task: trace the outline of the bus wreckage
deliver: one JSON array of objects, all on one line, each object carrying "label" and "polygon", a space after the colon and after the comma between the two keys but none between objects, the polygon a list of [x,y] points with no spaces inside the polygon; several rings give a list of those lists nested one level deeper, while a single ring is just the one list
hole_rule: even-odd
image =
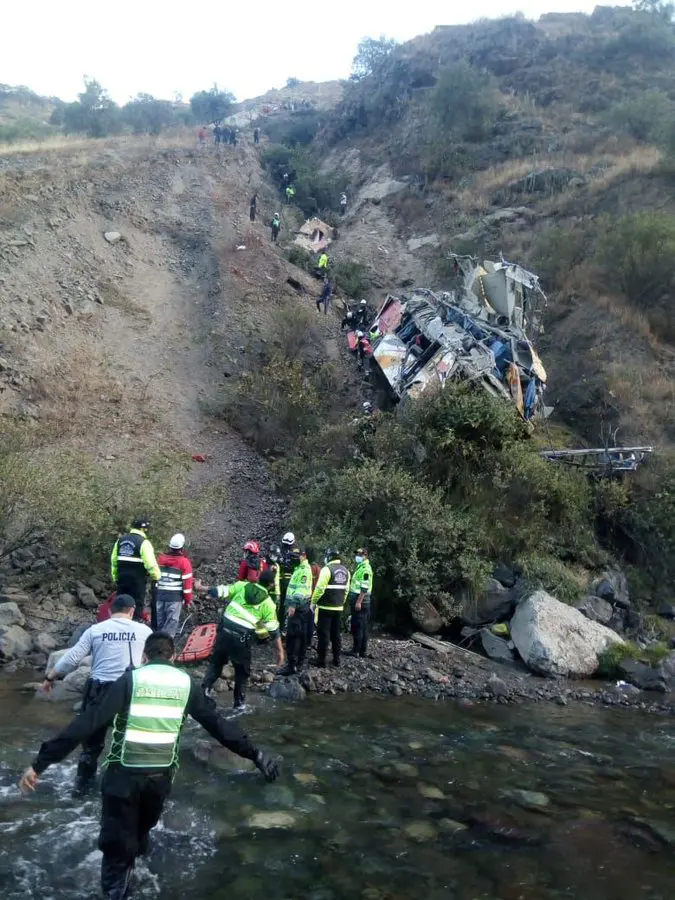
[{"label": "bus wreckage", "polygon": [[419,288],[403,296],[387,295],[370,329],[373,362],[380,369],[396,397],[401,400],[418,396],[430,385],[444,385],[449,379],[477,381],[490,393],[513,402],[525,422],[545,417],[552,411],[542,403],[546,385],[546,372],[532,341],[542,330],[541,319],[547,302],[537,276],[518,265],[504,260],[479,262],[472,257],[451,255],[454,262],[454,284],[450,290],[441,293]]}]

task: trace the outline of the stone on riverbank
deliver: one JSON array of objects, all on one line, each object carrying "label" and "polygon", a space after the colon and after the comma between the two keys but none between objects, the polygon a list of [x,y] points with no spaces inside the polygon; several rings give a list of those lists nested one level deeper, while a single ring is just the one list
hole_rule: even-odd
[{"label": "stone on riverbank", "polygon": [[0,628],[0,661],[6,662],[21,658],[31,652],[33,644],[31,636],[20,626],[15,624]]},{"label": "stone on riverbank", "polygon": [[5,602],[0,604],[0,628],[7,628],[15,625],[22,626],[25,624],[25,619],[18,606],[15,602]]},{"label": "stone on riverbank", "polygon": [[597,670],[599,656],[609,647],[623,641],[616,633],[601,625],[588,619],[579,611],[562,603],[544,591],[537,591],[518,605],[510,624],[512,639],[523,661],[534,671],[549,676],[581,677],[591,675]]},{"label": "stone on riverbank", "polygon": [[301,686],[297,680],[287,680],[285,681],[276,681],[270,685],[269,691],[269,695],[273,700],[295,701],[304,700],[306,696],[306,690]]}]

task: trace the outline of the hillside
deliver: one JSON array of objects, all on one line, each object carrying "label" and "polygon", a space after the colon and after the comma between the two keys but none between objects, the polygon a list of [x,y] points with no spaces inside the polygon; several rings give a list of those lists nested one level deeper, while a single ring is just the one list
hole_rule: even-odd
[{"label": "hillside", "polygon": [[[610,240],[616,218],[657,213],[649,243],[673,248],[673,166],[667,129],[675,111],[675,36],[672,25],[651,14],[599,7],[591,16],[550,14],[533,23],[520,17],[442,28],[394,49],[368,77],[350,85],[331,120],[314,141],[314,151],[323,172],[343,172],[353,198],[344,248],[367,261],[378,286],[394,289],[411,282],[439,289],[447,283],[446,251],[513,258],[539,271],[550,302],[541,348],[549,374],[549,398],[557,405],[555,419],[592,444],[600,442],[602,429],[618,427],[621,441],[673,444],[674,370],[672,313],[669,299],[675,268],[665,267],[658,284],[651,284],[652,262],[632,257],[642,252],[635,233],[615,249]],[[627,267],[641,265],[646,275],[627,290]]]}]

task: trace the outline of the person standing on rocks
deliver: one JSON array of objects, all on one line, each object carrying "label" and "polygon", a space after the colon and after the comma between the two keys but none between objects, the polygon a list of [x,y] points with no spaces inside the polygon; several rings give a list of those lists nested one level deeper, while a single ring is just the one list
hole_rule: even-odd
[{"label": "person standing on rocks", "polygon": [[221,129],[220,125],[216,124],[213,129],[214,139],[215,144],[218,145],[221,143],[221,139],[223,135],[223,129]]},{"label": "person standing on rocks", "polygon": [[255,222],[257,207],[257,194],[254,194],[251,198],[249,208],[250,220],[253,224]]},{"label": "person standing on rocks", "polygon": [[20,791],[34,790],[42,773],[51,765],[62,761],[80,743],[86,744],[112,721],[113,735],[102,784],[101,824],[98,845],[103,854],[101,866],[101,888],[105,900],[122,900],[127,897],[136,858],[147,853],[149,834],[160,819],[178,764],[180,738],[187,715],[191,716],[218,742],[243,758],[251,760],[270,782],[279,776],[279,763],[254,745],[237,725],[222,718],[215,707],[188,674],[174,667],[175,646],[170,636],[158,633],[148,636],[142,667],[126,673],[113,683],[103,699],[77,716],[58,736],[42,744],[38,755],[19,781]]},{"label": "person standing on rocks", "polygon": [[356,568],[351,578],[349,593],[349,600],[351,620],[351,631],[353,639],[353,648],[351,655],[356,657],[365,658],[367,654],[368,635],[373,577],[372,567],[368,558],[368,552],[366,548],[361,548],[356,551],[355,558]]},{"label": "person standing on rocks", "polygon": [[276,244],[278,241],[278,237],[280,232],[281,224],[281,218],[278,212],[273,215],[270,225],[271,229],[271,237],[272,243]]},{"label": "person standing on rocks", "polygon": [[285,617],[285,598],[292,575],[300,560],[300,551],[295,542],[295,537],[292,532],[288,532],[283,535],[281,547],[280,572],[280,600],[278,614],[279,621],[283,625]]},{"label": "person standing on rocks", "polygon": [[265,568],[270,570],[274,575],[273,590],[270,591],[275,600],[277,611],[277,618],[279,618],[279,608],[281,596],[281,548],[276,544],[270,544],[267,552],[264,557]]},{"label": "person standing on rocks", "polygon": [[323,303],[323,308],[324,314],[327,314],[327,310],[330,304],[330,300],[333,289],[333,285],[330,279],[327,277],[320,295],[316,302],[317,310],[319,313]]},{"label": "person standing on rocks", "polygon": [[251,672],[252,655],[251,646],[256,636],[263,638],[272,637],[275,641],[280,668],[285,662],[275,604],[267,589],[273,587],[274,575],[269,569],[261,573],[259,582],[239,581],[231,585],[221,585],[207,589],[207,593],[214,599],[227,600],[219,625],[216,641],[202,685],[205,692],[209,693],[222,672],[223,666],[231,661],[234,669],[234,709],[242,708],[245,704],[245,687]]},{"label": "person standing on rocks", "polygon": [[254,145],[258,145],[260,140],[260,129],[256,126],[253,133]]},{"label": "person standing on rocks", "polygon": [[287,622],[286,635],[286,651],[288,659],[286,667],[278,673],[282,675],[289,675],[296,674],[303,665],[307,648],[307,639],[309,631],[308,619],[312,620],[313,614],[310,603],[312,595],[312,570],[306,550],[300,548],[299,561],[291,576],[286,593]]},{"label": "person standing on rocks", "polygon": [[[84,658],[91,655],[92,663],[90,676],[85,685],[82,707],[83,714],[104,699],[111,687],[127,669],[141,665],[146,639],[153,633],[147,625],[132,620],[136,606],[134,598],[125,594],[118,594],[111,602],[111,617],[88,628],[75,645],[64,654],[46,675],[42,690],[49,692],[56,681],[75,669]],[[99,757],[104,748],[108,722],[90,733],[82,743],[82,751],[78,762],[76,788],[83,791],[95,776]]]},{"label": "person standing on rocks", "polygon": [[313,605],[318,607],[317,629],[318,633],[318,656],[317,665],[321,668],[326,667],[326,658],[329,642],[331,646],[334,666],[340,666],[341,640],[341,622],[343,610],[350,583],[349,569],[341,561],[339,550],[328,548],[325,555],[325,564],[321,571],[311,599]]},{"label": "person standing on rocks", "polygon": [[191,562],[184,550],[186,541],[184,534],[176,533],[170,540],[168,550],[160,555],[158,560],[161,576],[154,593],[153,603],[154,609],[153,630],[165,633],[173,638],[178,630],[181,608],[189,609],[193,599],[193,572]]},{"label": "person standing on rocks", "polygon": [[161,575],[153,547],[146,534],[151,524],[147,517],[138,517],[133,521],[131,530],[117,539],[111,554],[111,576],[117,592],[131,595],[136,601],[135,621],[141,621],[143,614],[148,574],[153,582],[159,581]]}]

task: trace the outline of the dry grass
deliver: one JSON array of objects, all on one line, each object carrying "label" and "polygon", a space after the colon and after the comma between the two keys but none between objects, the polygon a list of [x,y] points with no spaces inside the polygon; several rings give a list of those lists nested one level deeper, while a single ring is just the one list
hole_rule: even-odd
[{"label": "dry grass", "polygon": [[604,147],[588,154],[565,153],[533,156],[509,161],[499,166],[495,166],[475,174],[472,184],[455,195],[453,203],[465,212],[479,213],[490,208],[492,195],[497,191],[537,170],[564,168],[585,173],[598,166],[600,173],[589,181],[588,190],[593,193],[601,192],[617,179],[628,175],[646,173],[653,170],[662,160],[662,152],[654,147],[641,145],[622,150],[614,140]]},{"label": "dry grass", "polygon": [[147,149],[157,150],[179,148],[195,145],[196,141],[194,131],[188,128],[156,136],[117,136],[99,139],[79,136],[61,135],[40,140],[23,141],[12,143],[0,143],[0,156],[13,156],[30,154],[73,153],[84,153],[88,158],[92,152],[98,152],[102,150]]}]

